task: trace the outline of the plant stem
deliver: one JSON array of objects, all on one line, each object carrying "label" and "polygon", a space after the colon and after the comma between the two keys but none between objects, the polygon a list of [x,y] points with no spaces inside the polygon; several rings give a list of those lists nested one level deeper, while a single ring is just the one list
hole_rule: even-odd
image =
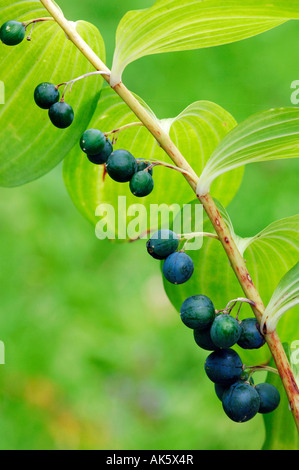
[{"label": "plant stem", "polygon": [[178,234],[178,236],[179,238],[188,240],[197,237],[207,237],[219,240],[219,237],[215,234],[207,232],[193,232],[195,233]]},{"label": "plant stem", "polygon": [[[259,323],[265,308],[257,290],[246,267],[245,261],[238,250],[224,221],[219,212],[213,199],[209,194],[202,196],[197,196],[200,201],[203,205],[208,215],[224,248],[239,282],[247,298],[252,300],[256,305],[251,307]],[[186,160],[167,134],[162,130],[159,124],[147,111],[124,85],[122,82],[113,87],[116,92],[155,138],[171,159],[175,165],[184,171],[184,176],[194,191],[196,192],[198,177]],[[265,337],[275,362],[288,397],[290,406],[299,432],[299,391],[286,355],[279,338],[276,332],[267,334],[267,331],[263,331]],[[101,70],[108,73],[102,77],[110,84],[110,71],[107,67],[81,37],[77,32],[73,25],[69,22],[51,0],[40,0],[44,6],[65,32],[67,36],[97,70]]]},{"label": "plant stem", "polygon": [[133,122],[120,127],[111,131],[105,132],[105,136],[109,136],[107,135],[118,133],[123,131],[124,130],[128,129],[132,127],[139,126],[143,126],[143,123],[141,122]]},{"label": "plant stem", "polygon": [[279,375],[278,370],[272,367],[266,366],[260,365],[262,366],[246,366],[245,364],[244,369],[245,370],[250,369],[250,371],[253,375],[254,372],[262,371],[266,371],[274,373],[277,375]]}]

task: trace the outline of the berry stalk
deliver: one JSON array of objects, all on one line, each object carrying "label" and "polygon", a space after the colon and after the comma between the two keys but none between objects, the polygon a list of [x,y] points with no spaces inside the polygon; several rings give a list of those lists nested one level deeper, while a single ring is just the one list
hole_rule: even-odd
[{"label": "berry stalk", "polygon": [[[197,196],[204,207],[228,256],[232,267],[247,298],[252,300],[255,304],[252,308],[259,324],[265,308],[258,292],[246,267],[244,259],[238,250],[227,227],[218,210],[212,197],[208,194],[203,196]],[[167,134],[162,130],[159,124],[147,111],[124,85],[121,81],[112,88],[130,108],[143,124],[155,138],[177,167],[184,171],[184,176],[196,194],[197,175]],[[276,331],[269,334],[264,330],[265,337],[275,362],[288,397],[294,418],[299,432],[299,391],[286,355]],[[107,72],[102,76],[110,85],[110,70],[79,35],[74,27],[64,16],[51,0],[39,0],[64,31],[67,36],[97,70]]]}]

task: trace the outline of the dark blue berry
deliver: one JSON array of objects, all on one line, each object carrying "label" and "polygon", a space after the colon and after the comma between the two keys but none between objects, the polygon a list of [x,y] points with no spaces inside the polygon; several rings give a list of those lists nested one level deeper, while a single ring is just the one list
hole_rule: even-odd
[{"label": "dark blue berry", "polygon": [[184,324],[188,327],[194,329],[205,329],[211,326],[215,318],[215,308],[211,300],[207,296],[201,295],[196,295],[188,298],[184,301],[181,307],[180,312],[181,318]]},{"label": "dark blue berry", "polygon": [[168,256],[165,261],[163,267],[163,273],[166,279],[170,282],[177,285],[184,283],[188,281],[192,275],[194,271],[194,265],[192,260],[186,253],[182,252],[175,252]]},{"label": "dark blue berry", "polygon": [[136,160],[133,155],[129,152],[123,149],[119,149],[112,152],[107,161],[106,168],[109,175],[112,179],[118,182],[129,182],[137,170],[137,164]]},{"label": "dark blue berry", "polygon": [[226,390],[223,393],[222,398],[222,402],[223,408],[228,417],[234,421],[240,423],[245,422],[251,419],[258,413],[260,406],[260,399],[258,394],[254,387],[247,382],[238,381],[232,385]]},{"label": "dark blue berry", "polygon": [[142,171],[147,169],[148,172],[152,175],[153,175],[153,168],[148,169],[148,168],[151,164],[152,163],[144,159],[140,158],[138,158],[137,161],[137,172]]},{"label": "dark blue berry", "polygon": [[159,260],[166,259],[168,256],[176,251],[179,245],[179,239],[177,235],[173,231],[166,229],[161,229],[153,234],[151,238],[146,243],[148,253],[154,258]]},{"label": "dark blue berry", "polygon": [[217,383],[224,385],[229,385],[235,382],[240,379],[243,370],[242,367],[242,362],[238,354],[234,350],[230,349],[220,349],[213,352],[207,357],[205,364],[205,371],[207,375],[212,382]]},{"label": "dark blue berry", "polygon": [[215,319],[211,327],[211,336],[212,340],[216,346],[223,348],[228,348],[234,345],[238,340],[240,336],[241,332],[241,328],[239,322],[234,318],[227,314],[219,314]]},{"label": "dark blue berry", "polygon": [[278,406],[280,402],[280,393],[274,385],[266,383],[262,383],[257,385],[256,385],[255,389],[259,395],[260,401],[260,407],[258,411],[263,414],[269,413],[275,410]]},{"label": "dark blue berry", "polygon": [[17,21],[8,21],[1,26],[0,33],[0,38],[2,42],[6,45],[10,46],[14,46],[17,45],[23,41],[25,37],[26,31],[24,24]]},{"label": "dark blue berry", "polygon": [[58,128],[63,129],[69,127],[72,123],[74,119],[74,113],[72,107],[66,103],[62,101],[60,102],[55,103],[50,107],[49,111],[49,115],[50,119],[54,126]]},{"label": "dark blue berry", "polygon": [[55,103],[59,101],[60,95],[58,88],[53,84],[46,82],[39,84],[36,88],[34,92],[34,99],[36,103],[40,108],[44,109],[48,109]]},{"label": "dark blue berry", "polygon": [[95,129],[89,129],[85,131],[81,137],[80,142],[81,149],[89,156],[94,156],[100,154],[103,150],[105,146],[106,140],[104,133],[99,130]]},{"label": "dark blue berry", "polygon": [[99,165],[102,164],[106,163],[113,150],[113,146],[111,140],[109,139],[107,139],[104,146],[103,150],[98,154],[94,155],[87,155],[88,158],[91,163]]},{"label": "dark blue berry", "polygon": [[258,322],[255,318],[246,318],[241,323],[241,333],[240,337],[238,341],[238,345],[244,349],[257,349],[261,347],[265,344],[265,337],[261,334]]},{"label": "dark blue berry", "polygon": [[132,194],[136,196],[137,197],[144,197],[148,195],[153,191],[154,185],[154,181],[150,173],[144,170],[142,171],[138,171],[135,173],[130,181],[129,187]]},{"label": "dark blue berry", "polygon": [[212,351],[213,351],[219,348],[214,344],[214,343],[211,338],[210,332],[210,328],[209,327],[205,329],[195,329],[194,332],[194,337],[195,341],[199,347],[205,350]]}]

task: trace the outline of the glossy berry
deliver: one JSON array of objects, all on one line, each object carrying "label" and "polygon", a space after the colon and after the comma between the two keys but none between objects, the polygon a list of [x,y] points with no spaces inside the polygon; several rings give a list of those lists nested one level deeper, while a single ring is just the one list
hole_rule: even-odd
[{"label": "glossy berry", "polygon": [[52,105],[49,110],[49,116],[52,123],[58,128],[63,129],[69,127],[72,123],[74,119],[74,113],[72,107],[66,103],[62,101],[63,102],[58,102]]},{"label": "glossy berry", "polygon": [[228,348],[232,346],[237,342],[239,338],[241,333],[241,329],[240,325],[236,319],[227,314],[219,314],[215,319],[211,327],[211,336],[212,340],[216,346],[223,348]]},{"label": "glossy berry", "polygon": [[179,245],[179,239],[177,235],[173,231],[166,229],[161,229],[153,234],[151,238],[146,243],[148,253],[154,258],[159,260],[166,259],[168,256],[176,251]]},{"label": "glossy berry", "polygon": [[182,284],[188,281],[192,275],[194,271],[194,265],[192,260],[186,253],[182,252],[175,252],[168,256],[165,261],[163,267],[163,273],[166,279],[170,282],[177,285]]},{"label": "glossy berry", "polygon": [[244,349],[257,349],[265,344],[265,337],[261,334],[258,322],[255,318],[247,318],[241,322],[241,333],[240,337],[238,341],[238,345]]},{"label": "glossy berry", "polygon": [[194,338],[197,345],[204,350],[213,351],[219,348],[214,344],[214,343],[211,338],[210,331],[210,327],[209,327],[205,329],[195,329],[194,332]]},{"label": "glossy berry", "polygon": [[[222,401],[223,395],[224,393],[230,386],[218,384],[216,382],[215,386],[215,390],[216,394],[220,401]],[[240,380],[237,382],[243,383],[248,382],[249,374],[245,372],[244,371],[241,375]],[[252,376],[249,381],[250,384],[254,385],[254,382]]]},{"label": "glossy berry", "polygon": [[181,319],[186,326],[193,329],[199,329],[204,330],[211,326],[215,318],[215,308],[211,300],[207,297],[203,295],[196,295],[188,298],[184,301],[181,307],[180,312]]},{"label": "glossy berry", "polygon": [[232,385],[226,390],[224,392],[222,398],[223,409],[229,418],[236,422],[245,422],[251,419],[258,413],[260,406],[260,400],[259,396],[257,392],[253,386],[246,382],[238,381]]},{"label": "glossy berry", "polygon": [[[148,168],[151,164],[152,163],[144,159],[140,158],[138,158],[137,161],[137,172],[142,171]],[[153,174],[153,168],[151,168],[147,170],[152,176]]]},{"label": "glossy berry", "polygon": [[136,160],[133,155],[129,152],[125,150],[120,149],[112,152],[107,161],[107,166],[106,164],[107,171],[110,177],[114,180],[118,182],[129,182],[137,170],[137,164]]},{"label": "glossy berry", "polygon": [[80,146],[83,151],[84,152],[88,155],[90,156],[94,156],[100,154],[103,150],[105,146],[106,140],[105,134],[96,129],[90,129],[85,131],[81,137],[80,142]]},{"label": "glossy berry", "polygon": [[113,146],[111,140],[109,139],[106,140],[103,150],[98,154],[96,155],[87,155],[88,158],[91,163],[99,165],[102,164],[106,163],[109,157],[113,150]]},{"label": "glossy berry", "polygon": [[0,31],[0,38],[3,43],[9,46],[12,46],[17,45],[23,41],[25,37],[26,31],[25,26],[21,23],[17,21],[8,21],[2,25]]},{"label": "glossy berry", "polygon": [[235,382],[240,379],[242,372],[242,362],[238,354],[234,350],[230,349],[220,349],[213,352],[207,357],[205,364],[205,371],[207,375],[212,382],[217,383],[224,385],[229,385]]},{"label": "glossy berry", "polygon": [[278,406],[280,402],[280,393],[274,385],[266,383],[262,383],[257,385],[256,385],[255,389],[259,395],[260,401],[259,413],[265,414],[274,411]]},{"label": "glossy berry", "polygon": [[36,88],[34,92],[34,99],[36,103],[40,108],[44,109],[48,109],[55,103],[59,101],[60,95],[59,91],[55,85],[47,82],[46,82],[39,84]]},{"label": "glossy berry", "polygon": [[154,185],[154,181],[151,175],[148,171],[142,170],[144,171],[138,171],[135,173],[130,181],[130,189],[133,195],[137,197],[144,197],[148,195],[153,191]]}]

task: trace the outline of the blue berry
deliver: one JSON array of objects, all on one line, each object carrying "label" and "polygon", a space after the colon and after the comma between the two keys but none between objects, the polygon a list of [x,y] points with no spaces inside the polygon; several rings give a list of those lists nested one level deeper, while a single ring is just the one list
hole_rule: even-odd
[{"label": "blue berry", "polygon": [[214,343],[211,338],[210,332],[210,328],[209,327],[205,329],[195,329],[194,332],[194,337],[195,341],[199,347],[205,350],[212,351],[213,351],[219,348],[214,344]]},{"label": "blue berry", "polygon": [[113,146],[111,140],[109,139],[107,139],[105,143],[104,147],[101,152],[95,155],[87,155],[87,157],[91,163],[98,165],[106,163],[113,150]]},{"label": "blue berry", "polygon": [[154,181],[150,173],[149,172],[144,170],[140,171],[136,170],[138,171],[133,175],[129,185],[131,193],[137,197],[144,197],[148,195],[153,191],[154,185]]},{"label": "blue berry", "polygon": [[129,182],[137,170],[137,164],[136,160],[133,155],[129,152],[123,149],[119,149],[112,152],[107,161],[106,168],[109,175],[112,179],[118,182]]},{"label": "blue berry", "polygon": [[239,322],[234,318],[227,314],[219,314],[215,319],[211,327],[211,338],[215,345],[222,348],[228,348],[234,345],[238,340],[240,336],[241,332],[241,328]]},{"label": "blue berry", "polygon": [[280,402],[280,393],[274,385],[266,383],[262,383],[257,385],[256,385],[255,389],[259,395],[260,401],[260,407],[258,411],[263,414],[269,413],[275,410],[278,406]]},{"label": "blue berry", "polygon": [[243,370],[242,367],[243,367],[242,362],[239,356],[234,350],[230,349],[220,349],[213,352],[207,357],[205,364],[205,371],[207,375],[212,382],[217,383],[224,385],[229,385],[235,382],[240,379]]},{"label": "blue berry", "polygon": [[197,295],[189,297],[185,300],[181,307],[180,312],[181,318],[184,324],[188,327],[194,329],[201,329],[203,330],[211,326],[215,318],[215,308],[211,300],[207,296],[201,295]]},{"label": "blue berry", "polygon": [[17,21],[8,21],[1,26],[0,33],[0,38],[1,40],[5,45],[12,46],[18,45],[20,43],[24,40],[26,34],[26,30],[24,24]]},{"label": "blue berry", "polygon": [[177,285],[184,283],[188,281],[192,275],[194,271],[194,265],[192,260],[186,253],[182,252],[175,252],[168,256],[165,261],[163,267],[163,273],[166,279],[170,282]]},{"label": "blue berry", "polygon": [[153,234],[151,238],[146,243],[148,253],[154,258],[159,260],[166,259],[168,256],[176,251],[179,245],[179,239],[177,235],[173,231],[166,229],[161,229]]},{"label": "blue berry", "polygon": [[137,172],[142,171],[148,169],[147,170],[152,176],[153,174],[153,168],[147,169],[150,166],[151,164],[152,163],[144,159],[140,158],[138,158],[137,161]]},{"label": "blue berry", "polygon": [[39,84],[36,88],[34,92],[34,99],[36,103],[40,108],[44,109],[48,109],[55,103],[59,101],[60,95],[58,88],[53,84],[46,82]]},{"label": "blue berry", "polygon": [[261,334],[258,322],[255,318],[247,318],[241,322],[241,332],[240,337],[238,341],[238,345],[244,349],[257,349],[261,347],[265,344],[265,337]]},{"label": "blue berry", "polygon": [[99,130],[95,129],[89,129],[85,131],[81,137],[80,142],[81,149],[89,156],[94,156],[100,154],[104,149],[106,141],[106,137],[105,137],[104,133]]},{"label": "blue berry", "polygon": [[239,423],[248,421],[254,417],[258,413],[260,406],[260,400],[259,395],[256,390],[253,386],[246,382],[238,381],[232,385],[226,390],[223,393],[222,398],[222,402],[223,408],[228,417],[234,421]]},{"label": "blue berry", "polygon": [[54,126],[58,128],[63,129],[69,127],[72,123],[74,119],[74,113],[72,107],[66,103],[62,101],[55,103],[49,108],[49,115],[50,119]]}]

